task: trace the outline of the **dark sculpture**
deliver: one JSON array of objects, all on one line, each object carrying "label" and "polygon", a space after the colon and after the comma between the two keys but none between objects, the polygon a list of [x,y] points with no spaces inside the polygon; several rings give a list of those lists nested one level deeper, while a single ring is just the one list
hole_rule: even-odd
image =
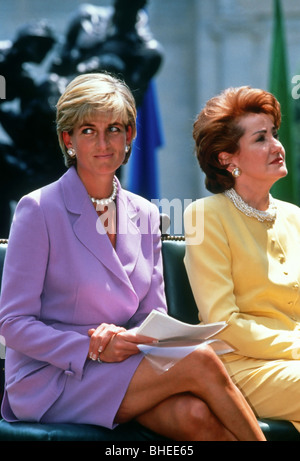
[{"label": "dark sculpture", "polygon": [[102,70],[106,70],[122,76],[135,95],[137,106],[141,103],[149,82],[159,69],[162,59],[162,51],[160,45],[151,35],[147,22],[147,15],[142,9],[146,6],[147,0],[115,0],[114,8],[97,7],[89,4],[82,5],[75,13],[71,19],[65,35],[66,39],[61,51],[54,59],[51,67],[51,71],[64,76],[77,75],[78,73],[95,72]]},{"label": "dark sculpture", "polygon": [[58,146],[55,127],[55,104],[68,82],[80,73],[106,71],[114,73],[124,79],[132,90],[138,107],[140,105],[150,80],[157,73],[162,61],[162,51],[160,45],[153,38],[148,27],[147,15],[142,9],[147,5],[147,0],[114,0],[114,7],[98,7],[91,4],[82,4],[71,18],[63,38],[57,38],[51,28],[44,21],[25,26],[18,32],[15,40],[7,47],[0,48],[0,74],[6,79],[6,100],[0,100],[0,124],[12,142],[0,142],[0,190],[1,194],[0,209],[0,237],[7,237],[10,225],[11,202],[19,200],[22,195],[59,177],[64,170],[62,155]]},{"label": "dark sculpture", "polygon": [[[34,167],[35,159],[39,158],[40,150],[37,145],[41,143],[41,137],[40,124],[44,123],[43,110],[38,103],[39,85],[26,66],[27,62],[39,65],[53,46],[56,40],[51,29],[43,21],[32,25],[26,25],[19,30],[14,41],[7,46],[3,46],[0,50],[0,74],[6,79],[6,99],[1,99],[0,114],[0,122],[9,140],[0,144],[0,217],[0,235],[5,237],[8,235],[11,212],[11,202],[18,199],[31,188],[31,180],[33,185],[37,184],[36,179],[42,175],[38,168]],[[49,117],[50,111],[53,119],[53,112],[47,107],[48,122],[50,126]],[[36,124],[30,123],[30,119],[35,119]],[[38,108],[36,115],[34,108]]]}]

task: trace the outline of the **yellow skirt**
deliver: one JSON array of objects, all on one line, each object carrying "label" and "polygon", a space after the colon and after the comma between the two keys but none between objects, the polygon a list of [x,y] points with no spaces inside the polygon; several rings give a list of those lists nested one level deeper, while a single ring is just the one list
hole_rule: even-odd
[{"label": "yellow skirt", "polygon": [[271,360],[267,361],[243,357],[243,358],[230,362],[224,363],[233,381],[241,391],[254,411],[257,417],[291,421],[300,433],[300,361],[295,360],[291,361],[287,360]]}]

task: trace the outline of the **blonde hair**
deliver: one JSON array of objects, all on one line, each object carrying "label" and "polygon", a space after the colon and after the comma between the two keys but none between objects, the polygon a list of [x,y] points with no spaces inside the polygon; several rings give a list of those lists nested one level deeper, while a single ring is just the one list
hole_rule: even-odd
[{"label": "blonde hair", "polygon": [[[110,113],[116,120],[121,119],[127,130],[129,126],[132,128],[132,141],[136,136],[136,107],[134,98],[128,86],[121,80],[107,73],[90,73],[80,75],[69,83],[57,103],[56,124],[59,143],[64,156],[66,166],[69,167],[76,164],[76,158],[70,156],[64,143],[63,138],[63,132],[67,132],[71,134],[76,124],[92,120],[91,119],[96,112]],[[131,145],[125,157],[124,164],[128,161],[131,151]]]}]

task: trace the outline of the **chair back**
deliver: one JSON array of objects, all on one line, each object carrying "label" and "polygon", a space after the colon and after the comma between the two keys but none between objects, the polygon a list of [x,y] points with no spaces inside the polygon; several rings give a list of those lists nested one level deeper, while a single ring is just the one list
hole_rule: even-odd
[{"label": "chair back", "polygon": [[198,311],[190,285],[183,260],[185,253],[185,241],[183,237],[163,236],[162,239],[162,247],[163,265],[165,286],[165,290],[169,314],[173,317],[181,321],[188,323],[195,324],[199,324]]}]

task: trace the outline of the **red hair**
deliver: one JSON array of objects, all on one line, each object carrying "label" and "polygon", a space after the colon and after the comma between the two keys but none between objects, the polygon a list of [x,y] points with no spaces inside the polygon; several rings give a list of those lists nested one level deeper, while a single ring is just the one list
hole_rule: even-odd
[{"label": "red hair", "polygon": [[238,122],[242,116],[251,113],[265,113],[273,118],[276,129],[280,127],[281,118],[280,104],[272,94],[264,90],[258,89],[254,89],[248,86],[234,88],[230,88],[209,100],[204,108],[197,117],[194,123],[193,130],[193,135],[196,146],[196,154],[200,166],[206,175],[206,186],[209,191],[214,193],[223,192],[233,186],[235,181],[231,174],[226,170],[226,166],[220,164],[218,156],[222,152],[233,154],[237,153],[239,149],[239,140],[244,133],[244,131]]}]

